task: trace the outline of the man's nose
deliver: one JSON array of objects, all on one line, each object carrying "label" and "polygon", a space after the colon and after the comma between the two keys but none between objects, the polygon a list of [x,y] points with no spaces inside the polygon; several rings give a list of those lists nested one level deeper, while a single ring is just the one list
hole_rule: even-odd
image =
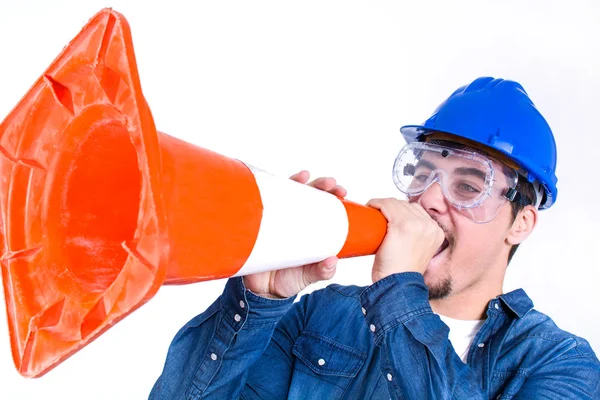
[{"label": "man's nose", "polygon": [[437,178],[421,195],[418,200],[418,202],[430,215],[439,214],[445,214],[448,210],[448,206],[446,198],[444,196],[441,184]]}]

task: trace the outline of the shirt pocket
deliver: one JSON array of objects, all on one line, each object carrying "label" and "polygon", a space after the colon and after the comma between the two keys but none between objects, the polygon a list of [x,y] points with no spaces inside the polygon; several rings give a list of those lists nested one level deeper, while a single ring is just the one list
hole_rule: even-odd
[{"label": "shirt pocket", "polygon": [[[357,375],[366,360],[366,354],[350,346],[341,343],[333,339],[315,332],[305,331],[296,341],[291,352],[297,357],[291,384],[290,393],[307,394],[306,389],[310,388],[311,399],[327,398],[328,399],[341,398],[349,385]],[[295,398],[292,394],[289,398]]]},{"label": "shirt pocket", "polygon": [[512,399],[522,387],[528,374],[526,370],[516,369],[518,370],[506,371],[497,371],[493,373],[491,381],[491,393],[496,395],[495,399]]}]

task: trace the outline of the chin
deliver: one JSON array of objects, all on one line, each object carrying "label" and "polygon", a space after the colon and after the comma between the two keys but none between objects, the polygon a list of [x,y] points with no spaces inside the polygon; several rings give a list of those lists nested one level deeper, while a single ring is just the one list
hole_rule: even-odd
[{"label": "chin", "polygon": [[450,261],[448,249],[446,249],[433,258],[428,265],[426,270],[423,275],[425,284],[429,290],[429,300],[443,298],[449,295],[452,291],[453,281],[449,271],[450,271]]},{"label": "chin", "polygon": [[447,297],[452,293],[453,289],[453,279],[448,275],[445,277],[439,278],[432,282],[430,284],[426,278],[425,283],[429,290],[429,300],[438,300]]}]

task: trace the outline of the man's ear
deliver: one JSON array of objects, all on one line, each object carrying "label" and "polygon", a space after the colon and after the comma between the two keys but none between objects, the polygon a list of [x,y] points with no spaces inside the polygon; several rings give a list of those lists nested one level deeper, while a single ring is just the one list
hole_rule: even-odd
[{"label": "man's ear", "polygon": [[517,245],[524,241],[532,232],[537,224],[538,216],[538,210],[534,207],[529,205],[520,210],[508,232],[506,240],[509,245]]}]

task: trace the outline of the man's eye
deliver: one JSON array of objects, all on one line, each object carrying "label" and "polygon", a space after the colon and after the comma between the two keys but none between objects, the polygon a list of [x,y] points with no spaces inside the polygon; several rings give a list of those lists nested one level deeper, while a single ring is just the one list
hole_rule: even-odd
[{"label": "man's eye", "polygon": [[420,173],[422,174],[417,174],[415,177],[416,180],[420,182],[424,182],[428,179],[429,175],[430,174],[426,174]]},{"label": "man's eye", "polygon": [[480,191],[480,190],[468,184],[463,182],[458,185],[459,190],[466,192],[473,193],[479,193]]}]

